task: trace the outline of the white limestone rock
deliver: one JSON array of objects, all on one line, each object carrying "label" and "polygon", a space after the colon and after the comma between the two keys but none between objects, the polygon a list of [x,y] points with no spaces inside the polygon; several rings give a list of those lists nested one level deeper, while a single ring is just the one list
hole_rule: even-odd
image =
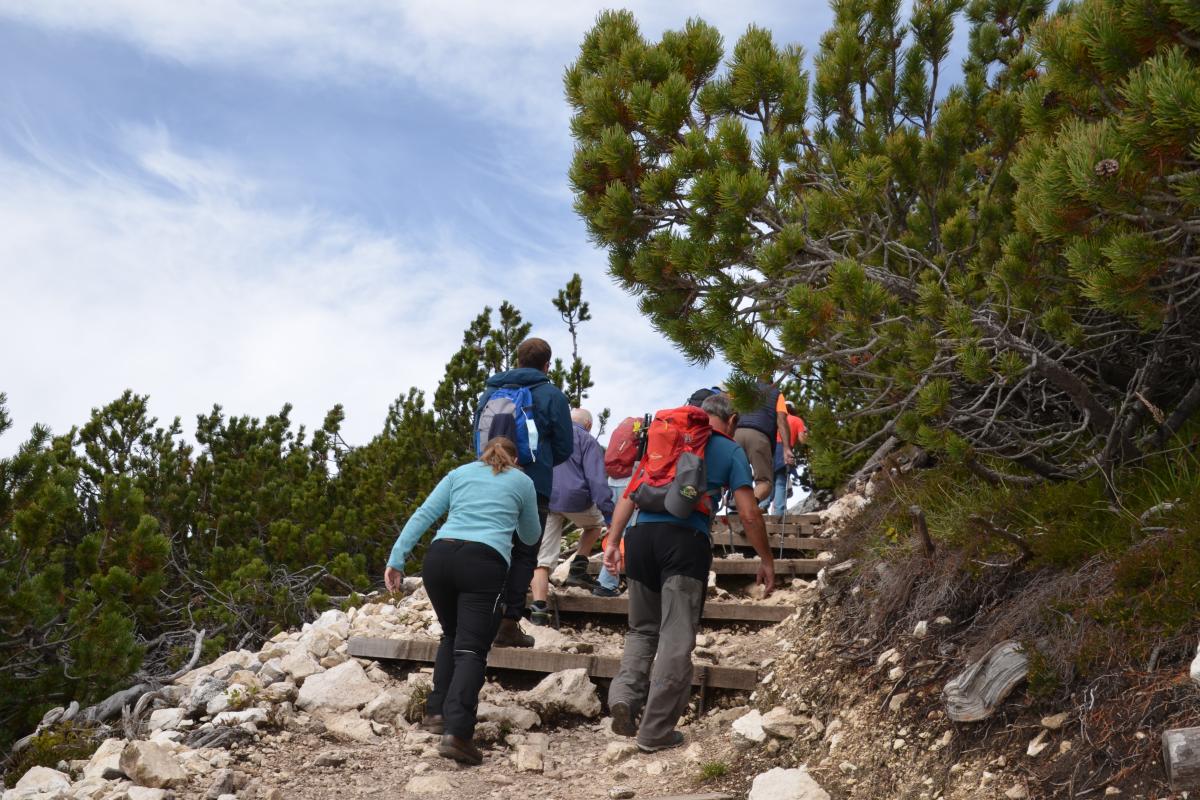
[{"label": "white limestone rock", "polygon": [[327,714],[321,715],[321,720],[325,727],[327,734],[340,741],[351,742],[369,743],[378,741],[375,726],[379,723],[374,723],[368,719],[364,719],[354,712]]},{"label": "white limestone rock", "polygon": [[121,755],[127,743],[122,739],[110,738],[101,743],[83,770],[84,779],[95,778],[110,780],[126,777],[120,766]]},{"label": "white limestone rock", "polygon": [[286,678],[287,674],[282,665],[282,658],[273,658],[264,663],[258,674],[259,680],[263,687],[269,686]]},{"label": "white limestone rock", "polygon": [[337,609],[329,609],[321,614],[311,625],[311,629],[327,629],[342,639],[348,639],[351,621],[347,613]]},{"label": "white limestone rock", "polygon": [[188,716],[196,716],[204,711],[211,700],[225,691],[228,686],[226,681],[210,676],[201,676],[192,686],[183,704]]},{"label": "white limestone rock", "polygon": [[535,709],[544,716],[550,714],[575,714],[588,718],[595,718],[600,715],[602,707],[596,688],[588,676],[586,668],[576,668],[553,673],[545,678],[533,689],[522,694],[522,702]]},{"label": "white limestone rock", "polygon": [[540,726],[541,720],[537,713],[527,708],[515,705],[501,706],[486,702],[481,702],[478,707],[477,716],[480,721],[493,722],[503,725],[507,725],[511,730],[524,731]]},{"label": "white limestone rock", "polygon": [[153,711],[150,716],[148,722],[148,729],[152,732],[162,730],[172,731],[177,729],[186,717],[184,709],[178,708],[165,708]]},{"label": "white limestone rock", "polygon": [[308,677],[300,689],[296,705],[301,709],[308,711],[319,709],[330,711],[340,711],[357,710],[373,700],[379,694],[379,689],[367,676],[358,661],[350,660],[328,671]]},{"label": "white limestone rock", "polygon": [[782,739],[793,739],[797,737],[802,727],[806,727],[809,723],[808,718],[795,716],[785,707],[777,706],[761,717],[760,722],[761,729],[767,734]]},{"label": "white limestone rock", "polygon": [[545,759],[549,749],[549,738],[544,734],[528,734],[523,742],[517,745],[511,757],[515,768],[518,772],[543,772],[545,768]]},{"label": "white limestone rock", "polygon": [[360,711],[362,718],[382,723],[388,723],[394,721],[397,716],[405,713],[412,699],[414,692],[410,687],[404,686],[387,689],[381,692]]},{"label": "white limestone rock", "polygon": [[754,780],[747,800],[830,800],[830,796],[809,774],[805,767],[786,769],[777,767],[758,775]]},{"label": "white limestone rock", "polygon": [[147,741],[132,741],[125,746],[120,759],[120,768],[136,785],[154,788],[173,788],[186,784],[188,776],[167,746]]},{"label": "white limestone rock", "polygon": [[223,726],[235,726],[247,723],[264,724],[268,722],[268,712],[261,708],[252,708],[239,711],[227,711],[217,714],[212,721],[214,725]]},{"label": "white limestone rock", "polygon": [[298,684],[303,683],[307,678],[323,672],[324,668],[312,657],[306,649],[299,648],[281,659],[280,665],[284,672]]},{"label": "white limestone rock", "polygon": [[758,710],[752,710],[733,722],[732,727],[735,742],[756,744],[766,742],[767,734],[763,727],[763,716]]},{"label": "white limestone rock", "polygon": [[134,785],[125,790],[125,797],[129,800],[165,800],[167,793],[164,789],[158,788],[152,788]]},{"label": "white limestone rock", "polygon": [[295,700],[298,694],[298,690],[295,684],[288,680],[273,683],[266,687],[261,694],[262,699],[271,703],[277,703],[290,702]]},{"label": "white limestone rock", "polygon": [[211,717],[231,709],[236,705],[245,701],[248,696],[249,689],[246,685],[238,683],[231,683],[224,691],[212,697],[205,706],[205,713]]},{"label": "white limestone rock", "polygon": [[613,741],[608,744],[604,756],[604,761],[609,764],[615,764],[625,760],[637,754],[638,750],[636,743],[626,740],[622,741]]},{"label": "white limestone rock", "polygon": [[44,796],[53,796],[57,793],[66,792],[72,784],[69,776],[60,771],[41,766],[36,766],[29,769],[19,780],[13,789],[3,793],[5,800],[20,800]]}]

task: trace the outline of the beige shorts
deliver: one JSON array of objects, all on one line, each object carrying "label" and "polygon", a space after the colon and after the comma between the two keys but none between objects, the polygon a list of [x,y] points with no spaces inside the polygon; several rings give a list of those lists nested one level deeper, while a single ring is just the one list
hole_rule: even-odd
[{"label": "beige shorts", "polygon": [[560,555],[562,535],[567,521],[584,530],[604,528],[604,518],[594,503],[590,508],[580,512],[549,512],[538,555],[537,567],[541,568],[552,569],[557,565]]},{"label": "beige shorts", "polygon": [[734,439],[743,449],[746,453],[751,466],[755,483],[772,483],[774,478],[774,443],[770,441],[767,435],[757,430],[749,428],[738,428],[734,434]]}]

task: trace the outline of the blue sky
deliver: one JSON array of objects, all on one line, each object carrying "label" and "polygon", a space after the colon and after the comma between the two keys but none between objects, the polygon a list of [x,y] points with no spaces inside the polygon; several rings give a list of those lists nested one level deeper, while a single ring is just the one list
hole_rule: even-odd
[{"label": "blue sky", "polygon": [[[389,401],[413,385],[432,390],[467,321],[484,305],[510,299],[561,353],[570,342],[548,299],[576,270],[596,318],[585,326],[580,346],[598,384],[589,405],[611,407],[617,416],[678,403],[695,388],[723,378],[725,366],[691,367],[636,313],[635,302],[607,281],[604,255],[588,244],[565,179],[572,149],[560,77],[602,4],[549,2],[453,2],[216,0],[196,5],[144,0],[0,2],[0,317],[6,321],[0,376],[17,429],[0,440],[0,453],[10,452],[35,421],[61,432],[128,387],[151,395],[152,411],[163,420],[181,415],[186,429],[216,401],[232,413],[262,416],[291,401],[296,420],[315,425],[337,401],[347,406],[346,438],[360,444],[379,430]],[[698,15],[722,29],[728,49],[751,22],[812,51],[832,17],[824,1],[643,3],[631,6],[649,37]]]}]

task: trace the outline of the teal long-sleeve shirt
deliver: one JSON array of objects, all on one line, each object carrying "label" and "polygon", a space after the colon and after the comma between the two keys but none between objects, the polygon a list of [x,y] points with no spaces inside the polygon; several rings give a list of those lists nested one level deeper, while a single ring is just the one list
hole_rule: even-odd
[{"label": "teal long-sleeve shirt", "polygon": [[536,495],[532,479],[515,467],[496,474],[486,463],[475,461],[453,470],[444,477],[404,526],[393,547],[387,566],[403,571],[405,562],[420,538],[437,519],[448,512],[448,518],[433,540],[448,538],[477,542],[491,546],[511,564],[512,535],[515,530],[525,544],[531,545],[537,542],[541,534]]}]

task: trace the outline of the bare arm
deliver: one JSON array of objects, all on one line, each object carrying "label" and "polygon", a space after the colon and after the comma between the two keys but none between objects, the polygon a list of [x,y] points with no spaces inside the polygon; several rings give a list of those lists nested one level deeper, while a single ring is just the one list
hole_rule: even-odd
[{"label": "bare arm", "polygon": [[611,523],[608,529],[604,557],[604,563],[611,574],[618,575],[622,570],[622,560],[620,548],[620,542],[623,537],[625,528],[631,517],[635,506],[629,498],[623,496],[617,503],[614,510]]},{"label": "bare arm", "polygon": [[791,442],[791,431],[788,419],[788,415],[786,411],[777,411],[777,428],[780,441],[782,445],[784,459],[786,466],[794,465],[795,459]]},{"label": "bare arm", "polygon": [[734,495],[738,515],[742,523],[744,535],[760,559],[760,567],[755,581],[764,585],[768,596],[773,590],[775,585],[774,562],[761,513],[751,487],[745,486],[735,490]]}]

